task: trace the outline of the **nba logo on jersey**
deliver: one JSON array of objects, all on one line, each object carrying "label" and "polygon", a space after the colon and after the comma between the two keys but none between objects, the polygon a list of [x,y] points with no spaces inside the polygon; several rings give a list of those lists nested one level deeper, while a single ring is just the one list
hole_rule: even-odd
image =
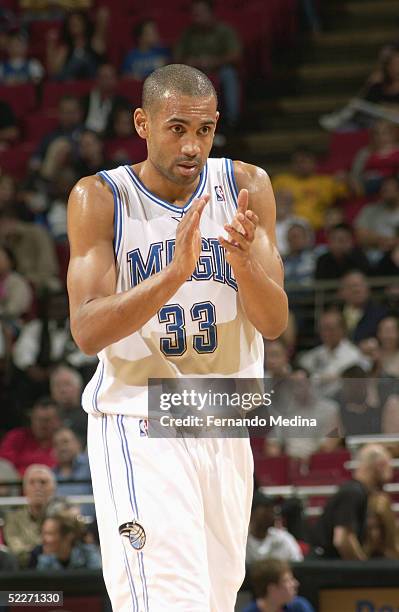
[{"label": "nba logo on jersey", "polygon": [[148,434],[148,423],[147,419],[141,419],[139,420],[139,424],[140,436],[142,437],[146,437]]},{"label": "nba logo on jersey", "polygon": [[223,188],[221,185],[217,185],[215,186],[214,187],[217,201],[225,202],[225,198]]}]

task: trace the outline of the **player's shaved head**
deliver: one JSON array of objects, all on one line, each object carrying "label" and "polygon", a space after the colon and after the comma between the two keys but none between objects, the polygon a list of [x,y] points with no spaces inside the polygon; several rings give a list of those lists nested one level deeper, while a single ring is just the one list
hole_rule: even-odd
[{"label": "player's shaved head", "polygon": [[148,76],[143,85],[142,102],[143,109],[150,112],[164,99],[172,95],[180,95],[192,97],[200,97],[205,98],[214,97],[217,103],[217,96],[216,91],[212,83],[204,73],[193,67],[182,64],[170,64],[156,70]]}]

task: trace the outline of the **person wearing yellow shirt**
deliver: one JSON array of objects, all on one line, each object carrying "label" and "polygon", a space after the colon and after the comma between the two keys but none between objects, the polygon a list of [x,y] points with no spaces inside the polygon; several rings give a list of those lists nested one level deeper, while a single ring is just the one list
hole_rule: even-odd
[{"label": "person wearing yellow shirt", "polygon": [[288,189],[292,192],[294,199],[294,204],[293,208],[294,214],[306,218],[314,229],[318,229],[324,225],[324,216],[326,209],[333,205],[339,200],[349,195],[349,190],[345,181],[329,175],[316,174],[316,159],[313,153],[305,148],[301,147],[294,152],[291,161],[291,172],[277,174],[272,181],[274,190]]}]

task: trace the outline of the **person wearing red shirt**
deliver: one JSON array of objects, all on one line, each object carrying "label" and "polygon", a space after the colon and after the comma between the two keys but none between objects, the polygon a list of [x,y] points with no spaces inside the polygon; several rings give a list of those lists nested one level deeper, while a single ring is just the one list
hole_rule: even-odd
[{"label": "person wearing red shirt", "polygon": [[0,457],[6,459],[12,463],[22,475],[28,466],[35,463],[45,465],[51,468],[56,465],[56,460],[53,448],[53,438],[54,434],[61,424],[57,406],[52,399],[43,398],[37,401],[33,406],[30,415],[30,426],[14,428],[7,433],[0,444]]}]

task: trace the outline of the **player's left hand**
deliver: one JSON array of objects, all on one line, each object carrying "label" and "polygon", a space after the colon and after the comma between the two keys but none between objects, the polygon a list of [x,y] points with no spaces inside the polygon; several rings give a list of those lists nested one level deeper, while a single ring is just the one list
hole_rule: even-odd
[{"label": "player's left hand", "polygon": [[259,221],[258,216],[252,211],[248,209],[248,190],[242,189],[238,196],[237,212],[231,224],[226,224],[224,227],[229,236],[228,240],[222,237],[217,238],[226,251],[226,260],[233,268],[247,264],[249,260],[251,252],[251,246],[255,238],[256,231]]}]

